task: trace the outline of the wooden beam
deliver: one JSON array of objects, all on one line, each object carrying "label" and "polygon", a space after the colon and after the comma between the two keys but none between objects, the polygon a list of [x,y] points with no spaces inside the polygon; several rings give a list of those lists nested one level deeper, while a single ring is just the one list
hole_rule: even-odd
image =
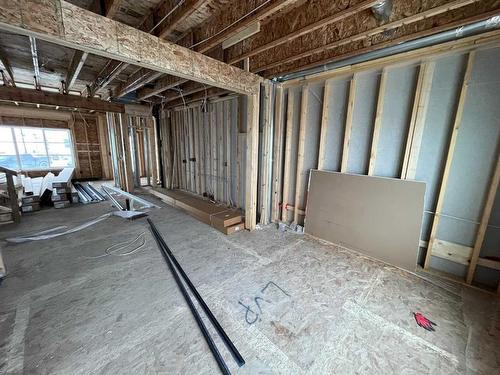
[{"label": "wooden beam", "polygon": [[77,108],[89,110],[93,110],[103,112],[115,112],[124,113],[125,109],[124,105],[116,103],[109,102],[94,98],[88,98],[80,96],[70,95],[66,95],[38,90],[27,89],[3,86],[5,87],[0,87],[0,100],[22,103],[39,104],[50,105],[71,108]]},{"label": "wooden beam", "polygon": [[259,93],[258,93],[247,96],[247,133],[246,184],[245,213],[245,229],[252,230],[256,229],[257,201],[258,161],[259,137]]},{"label": "wooden beam", "polygon": [[435,62],[425,62],[421,64],[419,71],[412,112],[403,162],[401,174],[401,179],[415,179],[418,160],[419,157],[427,110],[435,65]]},{"label": "wooden beam", "polygon": [[427,253],[425,258],[424,269],[428,269],[430,265],[433,245],[436,240],[437,233],[441,216],[441,213],[444,203],[447,185],[451,169],[456,144],[462,120],[463,111],[467,94],[469,84],[472,73],[473,64],[476,52],[471,50],[468,57],[467,64],[462,84],[456,111],[445,164],[437,201],[434,219],[432,225]]},{"label": "wooden beam", "polygon": [[38,58],[37,44],[34,36],[29,36],[30,48],[33,67],[34,77],[34,83],[35,89],[40,90],[41,90],[40,74]]},{"label": "wooden beam", "polygon": [[[365,0],[360,3],[347,8],[337,13],[325,18],[293,31],[290,33],[263,45],[251,48],[251,50],[229,60],[229,64],[234,64],[245,59],[262,53],[270,49],[275,48],[280,45],[287,43],[307,34],[318,30],[330,24],[336,23],[355,14],[367,9],[380,2],[380,0]],[[279,34],[279,31],[278,31],[272,34]]]},{"label": "wooden beam", "polygon": [[499,185],[500,177],[500,156],[497,154],[497,163],[491,179],[490,185],[484,206],[479,227],[473,249],[470,263],[467,274],[466,281],[467,284],[471,284],[473,280],[479,257],[486,233],[487,228]]},{"label": "wooden beam", "polygon": [[183,107],[189,104],[199,101],[211,99],[217,96],[220,96],[231,93],[228,91],[223,89],[215,88],[209,88],[209,89],[197,92],[194,94],[189,96],[185,96],[174,101],[168,103],[169,108],[173,108],[182,106]]},{"label": "wooden beam", "polygon": [[372,139],[368,173],[371,177],[374,173],[375,167],[380,133],[382,121],[385,93],[387,77],[387,70],[388,69],[384,68],[381,75],[379,85],[378,95],[374,125]]},{"label": "wooden beam", "polygon": [[306,132],[307,124],[309,94],[309,88],[306,84],[302,89],[301,106],[298,147],[295,190],[294,213],[294,223],[299,225],[299,210],[304,210],[299,205],[300,198],[304,193],[302,187],[304,183],[307,172],[304,169],[305,145]]},{"label": "wooden beam", "polygon": [[194,47],[196,51],[203,53],[210,50],[221,43],[225,40],[247,28],[248,26],[257,21],[261,21],[276,12],[296,1],[297,0],[273,0],[265,3],[261,6],[256,8],[245,16],[244,18],[238,21],[224,27],[221,30],[210,36],[201,42],[196,43]]},{"label": "wooden beam", "polygon": [[105,6],[105,16],[109,18],[113,19],[119,10],[121,5],[122,1],[124,0],[104,0]]},{"label": "wooden beam", "polygon": [[[46,41],[110,58],[160,72],[173,75],[244,94],[252,94],[258,92],[262,78],[183,47],[179,46],[123,24],[98,15],[62,0],[54,0],[49,2],[7,2],[0,10],[0,29],[29,36],[35,36]],[[40,15],[44,21],[40,23]]]},{"label": "wooden beam", "polygon": [[152,71],[147,69],[141,68],[129,77],[126,82],[121,83],[113,95],[114,98],[119,98],[137,89],[142,87],[147,84],[159,78],[164,73]]},{"label": "wooden beam", "polygon": [[271,217],[273,222],[278,222],[280,218],[280,205],[282,201],[282,189],[283,157],[284,135],[284,120],[283,116],[284,104],[284,91],[282,85],[278,84],[276,88],[275,106],[274,115],[275,128],[274,135],[274,145],[273,168],[273,189],[272,208]]},{"label": "wooden beam", "polygon": [[378,34],[399,28],[399,27],[417,22],[449,11],[455,9],[466,6],[479,1],[480,0],[455,0],[413,15],[373,28],[351,36],[334,41],[325,45],[307,50],[299,53],[295,53],[291,56],[268,64],[263,65],[252,71],[259,72],[277,67],[281,65],[290,63],[315,54],[324,53],[329,50],[359,41],[363,40]]},{"label": "wooden beam", "polygon": [[161,10],[160,14],[165,13],[160,22],[155,26],[156,30],[155,29],[154,34],[161,38],[168,38],[178,25],[190,16],[203,4],[204,0],[186,0],[178,2],[173,8],[171,2],[164,2],[161,8],[169,7]]},{"label": "wooden beam", "polygon": [[355,74],[351,80],[350,83],[347,113],[346,117],[344,138],[342,154],[341,167],[340,172],[345,173],[347,172],[350,141],[354,111],[355,96],[356,92],[356,87],[357,75]]},{"label": "wooden beam", "polygon": [[105,66],[99,73],[96,78],[88,87],[86,91],[82,94],[90,97],[94,97],[98,91],[103,89],[113,81],[128,65],[116,60],[109,60]]},{"label": "wooden beam", "polygon": [[11,64],[9,59],[3,48],[0,48],[0,61],[2,64],[5,70],[6,75],[4,79],[8,79],[9,81],[8,82],[4,82],[4,85],[10,85],[15,87],[15,80]]},{"label": "wooden beam", "polygon": [[174,87],[181,85],[189,81],[188,80],[174,76],[168,75],[161,78],[155,82],[153,88],[140,88],[137,92],[137,100],[144,100],[152,96],[154,96]]},{"label": "wooden beam", "polygon": [[244,40],[260,32],[260,27],[261,23],[260,21],[256,21],[248,26],[246,28],[235,34],[230,37],[222,42],[222,49],[226,49],[234,45],[239,43]]},{"label": "wooden beam", "polygon": [[78,77],[80,72],[83,67],[88,56],[87,52],[76,50],[73,55],[71,62],[66,75],[65,82],[65,93],[68,93],[71,88]]},{"label": "wooden beam", "polygon": [[61,110],[41,109],[30,107],[25,106],[5,105],[0,105],[0,116],[15,117],[32,118],[52,120],[63,121],[69,122],[73,116],[71,112]]},{"label": "wooden beam", "polygon": [[317,169],[320,170],[324,169],[325,160],[326,156],[326,147],[328,132],[329,114],[330,110],[332,87],[332,82],[327,80],[325,82],[323,98],[322,117],[321,124],[320,137],[320,141],[318,155],[318,160]]},{"label": "wooden beam", "polygon": [[290,176],[291,169],[292,147],[293,128],[294,116],[294,111],[295,91],[288,89],[288,99],[286,119],[285,153],[284,169],[283,176],[283,190],[282,207],[281,220],[286,223],[289,223],[288,206],[289,200],[291,179]]}]

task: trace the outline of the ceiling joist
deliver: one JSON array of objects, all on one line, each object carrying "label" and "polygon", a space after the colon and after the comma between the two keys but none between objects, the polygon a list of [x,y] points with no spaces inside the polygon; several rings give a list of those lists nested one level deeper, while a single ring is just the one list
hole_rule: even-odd
[{"label": "ceiling joist", "polygon": [[4,85],[16,86],[15,84],[15,80],[14,75],[10,61],[5,52],[1,47],[0,50],[0,61],[5,69],[2,69],[2,77],[4,81]]},{"label": "ceiling joist", "polygon": [[68,93],[78,77],[80,72],[83,67],[88,56],[88,52],[78,51],[77,49],[74,53],[69,67],[66,75],[65,84],[65,93]]},{"label": "ceiling joist", "polygon": [[80,96],[55,93],[44,91],[3,86],[5,87],[0,87],[0,100],[21,103],[48,105],[89,110],[93,110],[103,112],[114,112],[125,113],[125,107],[121,104],[113,103],[94,98],[87,98]]},{"label": "ceiling joist", "polygon": [[36,89],[39,90],[41,89],[40,74],[38,58],[37,44],[34,36],[29,36],[30,48],[33,66],[34,76],[34,84]]},{"label": "ceiling joist", "polygon": [[165,91],[172,88],[185,83],[189,81],[188,80],[181,78],[173,76],[168,75],[161,78],[155,82],[154,87],[150,88],[145,87],[138,90],[137,95],[137,100],[144,100],[156,95],[160,94]]},{"label": "ceiling joist", "polygon": [[138,89],[151,82],[159,78],[164,73],[152,71],[142,68],[130,76],[127,81],[120,85],[112,97],[118,98],[122,97],[127,94]]}]

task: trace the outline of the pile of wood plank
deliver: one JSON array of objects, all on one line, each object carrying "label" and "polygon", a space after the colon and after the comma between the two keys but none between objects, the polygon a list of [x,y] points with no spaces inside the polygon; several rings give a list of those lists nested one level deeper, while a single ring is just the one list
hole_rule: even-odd
[{"label": "pile of wood plank", "polygon": [[212,227],[227,235],[240,231],[244,229],[244,219],[240,210],[229,208],[195,196],[191,194],[178,190],[156,189],[146,189],[152,194],[157,196],[170,205],[183,209],[192,216]]}]

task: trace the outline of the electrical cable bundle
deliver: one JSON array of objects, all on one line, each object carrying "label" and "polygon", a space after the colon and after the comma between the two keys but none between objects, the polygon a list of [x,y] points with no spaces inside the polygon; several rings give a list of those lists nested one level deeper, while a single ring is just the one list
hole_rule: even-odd
[{"label": "electrical cable bundle", "polygon": [[245,361],[224,330],[210,310],[192,283],[189,278],[180,265],[160,234],[152,221],[148,218],[147,220],[150,225],[152,233],[165,260],[196,321],[222,373],[229,375],[231,374],[225,362],[215,344],[202,319],[186,289],[180,277],[181,275],[184,280],[214,327],[237,363],[240,367],[244,365]]}]

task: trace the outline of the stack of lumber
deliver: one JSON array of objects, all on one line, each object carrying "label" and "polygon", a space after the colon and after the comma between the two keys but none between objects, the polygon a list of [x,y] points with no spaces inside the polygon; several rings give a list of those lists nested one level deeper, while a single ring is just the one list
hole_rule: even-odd
[{"label": "stack of lumber", "polygon": [[240,211],[236,209],[229,209],[225,206],[217,204],[182,191],[177,190],[157,189],[146,189],[152,194],[157,196],[167,203],[171,205],[182,209],[197,219],[227,235],[240,231],[244,228],[243,218]]},{"label": "stack of lumber", "polygon": [[71,180],[74,174],[74,168],[64,168],[52,181],[52,201],[55,208],[66,208],[71,204],[72,200],[72,185]]}]

